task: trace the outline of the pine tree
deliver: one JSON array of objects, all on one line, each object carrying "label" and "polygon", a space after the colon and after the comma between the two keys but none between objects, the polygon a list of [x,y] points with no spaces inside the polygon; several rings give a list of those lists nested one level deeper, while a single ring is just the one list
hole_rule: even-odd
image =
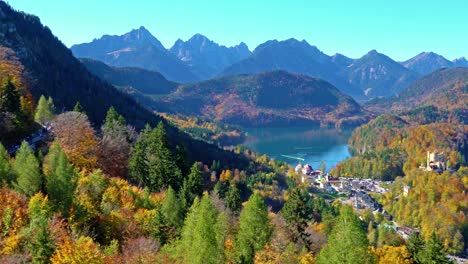
[{"label": "pine tree", "polygon": [[113,126],[115,122],[116,123],[121,125],[125,125],[126,123],[126,122],[123,116],[119,114],[113,106],[111,106],[108,111],[106,116],[104,125],[102,126],[109,128]]},{"label": "pine tree", "polygon": [[242,202],[239,189],[237,188],[237,184],[233,182],[234,183],[231,183],[226,195],[225,201],[227,206],[232,212],[237,213],[241,210]]},{"label": "pine tree", "polygon": [[9,161],[9,157],[8,153],[2,144],[0,142],[0,185],[8,185],[13,181],[13,177],[14,177],[13,173],[11,170],[11,166]]},{"label": "pine tree", "polygon": [[5,112],[18,113],[20,109],[20,95],[17,89],[11,79],[9,79],[0,90],[2,92],[0,95],[0,112]]},{"label": "pine tree", "polygon": [[178,167],[180,168],[182,175],[186,175],[189,173],[190,167],[187,156],[187,152],[186,148],[182,145],[177,145],[175,151],[175,160]]},{"label": "pine tree", "polygon": [[176,230],[180,230],[180,229],[183,225],[184,217],[181,203],[180,202],[176,195],[175,191],[170,187],[169,187],[166,193],[166,195],[163,203],[161,209],[170,227],[174,228]]},{"label": "pine tree", "polygon": [[350,263],[356,264],[363,263],[363,264],[368,263],[372,260],[372,256],[368,252],[369,243],[360,222],[359,218],[354,214],[353,209],[349,206],[343,206],[340,211],[340,214],[337,219],[334,227],[326,245],[322,249],[317,258],[317,263],[343,264]]},{"label": "pine tree", "polygon": [[424,247],[424,242],[421,238],[419,234],[420,233],[413,233],[415,234],[411,235],[407,241],[407,246],[408,250],[412,255],[415,260],[419,263],[420,255]]},{"label": "pine tree", "polygon": [[239,230],[236,239],[236,251],[238,260],[242,263],[253,263],[253,259],[256,251],[261,250],[265,244],[269,242],[272,233],[272,229],[269,222],[267,209],[265,203],[258,193],[254,193],[249,199],[244,209],[242,210],[239,221]]},{"label": "pine tree", "polygon": [[178,245],[179,256],[183,259],[183,263],[192,263],[196,264],[213,263],[224,263],[224,242],[226,237],[227,225],[227,217],[223,214],[218,213],[208,195],[204,195],[201,200],[201,202],[197,197],[189,211],[189,212],[185,221],[181,239]]},{"label": "pine tree", "polygon": [[174,157],[171,151],[168,137],[166,131],[162,122],[160,122],[156,128],[154,128],[149,137],[148,152],[147,150],[149,168],[148,169],[149,174],[148,176],[150,183],[150,188],[154,191],[158,191],[163,188],[170,186],[174,188],[174,190],[179,190],[182,183],[182,177],[180,169],[176,165]]},{"label": "pine tree", "polygon": [[73,109],[74,112],[85,113],[82,106],[79,101],[77,101]]},{"label": "pine tree", "polygon": [[182,201],[183,209],[186,210],[188,209],[196,197],[202,194],[203,190],[203,184],[202,173],[197,162],[195,162],[190,169],[190,173],[187,178],[184,179],[182,187],[180,191],[180,197]]},{"label": "pine tree", "polygon": [[290,191],[289,198],[282,208],[281,213],[282,216],[285,220],[289,229],[293,232],[295,242],[300,238],[307,248],[310,249],[310,242],[308,239],[308,234],[306,234],[305,230],[311,217],[312,209],[312,203],[310,197],[307,192],[303,191],[299,188],[295,188]]},{"label": "pine tree", "polygon": [[147,143],[145,139],[139,139],[135,144],[132,149],[131,154],[129,160],[129,176],[132,181],[138,183],[139,186],[149,186],[149,182],[148,178],[149,170],[147,156]]},{"label": "pine tree", "polygon": [[417,259],[420,263],[427,264],[438,263],[436,264],[453,263],[447,257],[447,252],[444,248],[443,246],[437,238],[435,232],[433,232],[430,238],[426,243],[423,250],[417,255]]},{"label": "pine tree", "polygon": [[54,142],[51,147],[48,154],[45,158],[44,167],[44,172],[46,180],[46,191],[54,207],[55,211],[61,212],[63,217],[67,218],[73,200],[73,196],[76,184],[76,180],[77,176],[75,171],[57,142]]},{"label": "pine tree", "polygon": [[32,150],[27,142],[23,141],[16,155],[15,160],[13,164],[13,169],[17,177],[16,183],[14,185],[17,190],[22,193],[28,196],[32,196],[41,189],[42,183],[42,179],[39,168],[39,163],[34,155]]},{"label": "pine tree", "polygon": [[54,108],[53,103],[51,98],[50,96],[48,101],[43,94],[40,98],[41,99],[39,99],[34,118],[35,121],[41,124],[44,124],[52,120],[54,116]]}]

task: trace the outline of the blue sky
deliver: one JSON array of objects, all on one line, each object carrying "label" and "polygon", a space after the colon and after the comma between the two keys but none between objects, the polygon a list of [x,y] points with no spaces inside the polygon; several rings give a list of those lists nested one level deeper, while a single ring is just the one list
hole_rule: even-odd
[{"label": "blue sky", "polygon": [[207,1],[201,0],[182,1],[178,0],[113,0],[9,0],[9,4],[16,9],[37,15],[46,26],[68,46],[79,43],[88,42],[105,34],[122,34],[143,25],[169,49],[178,38],[186,40],[196,33],[200,33],[221,44],[231,46],[243,41],[253,50],[258,45],[270,39],[282,40],[293,37],[300,40],[304,39],[330,55],[338,52],[354,58],[359,57],[373,49],[388,55],[396,60],[405,60],[423,51],[432,51],[440,54],[451,60],[463,56],[468,57],[468,0],[372,0],[268,0]]}]

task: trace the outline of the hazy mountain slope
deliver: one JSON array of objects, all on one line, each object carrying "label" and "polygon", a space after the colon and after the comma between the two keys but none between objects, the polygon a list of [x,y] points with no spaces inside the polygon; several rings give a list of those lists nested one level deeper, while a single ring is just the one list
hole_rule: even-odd
[{"label": "hazy mountain slope", "polygon": [[341,75],[349,81],[350,85],[361,88],[368,98],[383,96],[385,97],[395,95],[410,85],[415,80],[418,78],[418,74],[412,72],[390,58],[374,50],[373,50],[362,57],[356,60],[349,66],[342,70]]},{"label": "hazy mountain slope", "polygon": [[453,63],[446,59],[442,56],[432,52],[423,52],[408,60],[401,63],[404,66],[409,69],[422,75],[425,75],[437,70],[444,68],[453,67]]},{"label": "hazy mountain slope", "polygon": [[123,67],[122,68],[109,66],[102,62],[90,59],[81,59],[82,64],[91,72],[102,79],[107,81],[115,86],[122,88],[134,89],[142,93],[151,95],[166,94],[174,90],[178,85],[177,83],[169,81],[162,76],[160,73],[139,68]]}]

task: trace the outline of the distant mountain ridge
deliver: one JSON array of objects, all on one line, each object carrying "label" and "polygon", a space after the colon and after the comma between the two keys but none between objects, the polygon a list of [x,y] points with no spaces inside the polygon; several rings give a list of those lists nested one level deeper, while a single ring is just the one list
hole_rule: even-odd
[{"label": "distant mountain ridge", "polygon": [[402,63],[402,65],[409,69],[414,71],[422,75],[425,75],[435,71],[442,68],[448,68],[454,66],[452,62],[437,54],[432,52],[422,52],[416,56]]},{"label": "distant mountain ridge", "polygon": [[353,61],[353,63],[341,70],[341,76],[347,79],[350,85],[361,88],[367,98],[382,97],[386,97],[397,94],[403,90],[419,77],[419,75],[409,70],[385,55],[377,52],[376,50],[372,50],[359,59]]},{"label": "distant mountain ridge", "polygon": [[167,78],[171,80],[178,81],[188,82],[197,80],[199,78],[191,71],[190,67],[171,54],[146,28],[140,27],[120,36],[113,36],[105,35],[99,39],[95,39],[91,42],[72,46],[71,49],[74,55],[79,58],[88,58],[102,61],[112,66],[125,67],[138,67],[160,72]]},{"label": "distant mountain ridge", "polygon": [[248,57],[251,53],[246,44],[242,42],[240,44],[233,47],[228,47],[220,45],[200,34],[196,34],[185,42],[180,39],[179,38],[169,50],[172,54],[178,57],[182,61],[188,64],[194,73],[202,79],[208,79],[213,77],[220,73],[221,70],[236,62]]},{"label": "distant mountain ridge", "polygon": [[293,38],[281,41],[275,40],[269,40],[259,45],[251,52],[244,43],[231,47],[222,46],[200,34],[196,34],[186,41],[178,39],[170,49],[166,49],[144,26],[121,36],[105,36],[90,43],[75,45],[71,48],[75,56],[100,60],[110,65],[120,67],[139,67],[159,72],[164,75],[167,79],[181,83],[200,81],[222,76],[242,74],[255,74],[267,71],[282,70],[324,79],[331,83],[343,92],[360,101],[364,101],[377,97],[390,97],[399,93],[420,77],[442,68],[468,67],[468,61],[463,57],[450,61],[439,55],[432,52],[424,52],[404,62],[397,62],[389,57],[374,50],[357,59],[349,58],[339,53],[332,56],[326,54],[304,40],[300,41]]}]

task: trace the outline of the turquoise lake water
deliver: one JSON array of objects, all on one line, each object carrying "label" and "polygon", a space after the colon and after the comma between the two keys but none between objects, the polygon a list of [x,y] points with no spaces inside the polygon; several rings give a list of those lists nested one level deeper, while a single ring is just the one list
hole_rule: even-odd
[{"label": "turquoise lake water", "polygon": [[305,159],[303,163],[311,164],[314,169],[318,169],[322,160],[326,164],[327,172],[338,163],[350,156],[347,143],[352,131],[350,130],[340,131],[333,129],[328,129],[300,127],[290,127],[288,128],[251,128],[243,129],[249,134],[244,144],[257,152],[269,155],[270,157],[288,162],[291,166],[296,166],[299,161],[294,159],[282,157],[281,155],[288,155]]}]

